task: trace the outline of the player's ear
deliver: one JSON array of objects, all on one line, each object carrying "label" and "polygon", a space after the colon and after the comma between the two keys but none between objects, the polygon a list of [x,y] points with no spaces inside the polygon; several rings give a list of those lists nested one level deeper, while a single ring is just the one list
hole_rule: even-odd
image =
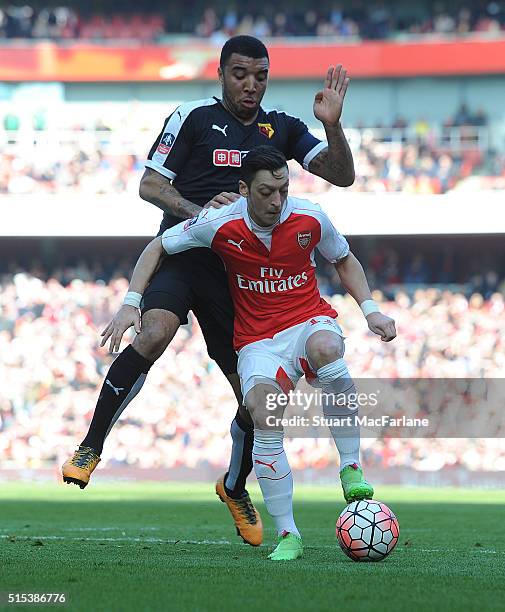
[{"label": "player's ear", "polygon": [[242,196],[247,198],[249,194],[249,190],[247,185],[244,181],[240,180],[239,181],[239,192]]},{"label": "player's ear", "polygon": [[223,84],[223,72],[220,65],[218,67],[217,71],[219,80],[221,84],[222,86]]}]

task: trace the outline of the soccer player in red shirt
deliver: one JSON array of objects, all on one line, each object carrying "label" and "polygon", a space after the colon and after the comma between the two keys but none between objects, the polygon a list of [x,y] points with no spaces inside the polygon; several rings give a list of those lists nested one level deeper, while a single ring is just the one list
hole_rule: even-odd
[{"label": "soccer player in red shirt", "polygon": [[[324,129],[326,136],[324,142],[312,135],[304,121],[281,110],[263,107],[262,101],[267,88],[270,66],[268,50],[260,40],[250,36],[239,35],[229,39],[222,47],[218,70],[222,96],[189,101],[178,106],[167,118],[149,153],[139,191],[140,197],[164,211],[158,235],[183,220],[192,218],[207,206],[220,207],[236,201],[242,161],[249,151],[264,144],[273,145],[289,159],[295,159],[305,170],[339,186],[350,186],[355,179],[352,155],[341,125],[341,114],[349,80],[346,69],[342,65],[329,66],[322,90],[314,96],[313,113]],[[262,541],[262,521],[246,490],[246,480],[252,469],[253,423],[243,405],[237,367],[237,355],[232,346],[234,313],[226,275],[219,257],[209,249],[190,249],[164,259],[142,297],[142,329],[111,365],[105,376],[88,431],[73,454],[62,466],[63,481],[85,488],[98,464],[106,438],[116,422],[141,390],[152,366],[173,339],[179,326],[187,323],[190,310],[198,321],[207,346],[207,352],[230,382],[239,403],[238,409],[230,428],[232,447],[228,470],[216,481],[216,492],[230,512],[239,535],[250,545],[259,545]]]},{"label": "soccer player in red shirt", "polygon": [[[221,257],[226,268],[235,311],[234,346],[238,354],[238,368],[245,405],[255,425],[253,453],[254,466],[267,508],[277,527],[280,542],[268,558],[275,560],[290,560],[300,557],[303,552],[301,537],[294,521],[292,503],[293,479],[283,447],[282,406],[270,402],[281,393],[293,389],[302,376],[322,387],[326,397],[343,397],[356,392],[343,358],[344,346],[342,330],[336,321],[337,313],[319,294],[315,272],[314,249],[335,266],[344,287],[360,306],[371,330],[387,343],[396,337],[395,322],[382,313],[372,299],[363,268],[350,250],[346,239],[337,231],[321,208],[312,202],[288,196],[289,174],[284,154],[270,146],[261,146],[249,153],[242,166],[242,178],[239,184],[241,198],[226,208],[204,210],[197,217],[168,229],[148,245],[137,262],[129,288],[129,293],[142,294],[164,251],[171,254],[198,247],[209,247]],[[336,404],[331,400],[323,400],[323,412],[328,418],[352,417],[347,426],[329,426],[340,455],[340,477],[346,501],[373,497],[373,487],[364,479],[359,457],[359,427],[353,419],[357,411]],[[125,303],[105,331],[103,341],[119,342],[125,330],[133,324],[138,329],[141,323],[138,309]]]}]

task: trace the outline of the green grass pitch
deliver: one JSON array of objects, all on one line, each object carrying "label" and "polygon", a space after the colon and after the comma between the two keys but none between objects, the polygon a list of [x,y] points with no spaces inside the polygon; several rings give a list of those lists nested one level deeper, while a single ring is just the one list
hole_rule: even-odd
[{"label": "green grass pitch", "polygon": [[[345,557],[335,542],[334,523],[344,504],[340,491],[332,487],[296,487],[294,512],[306,546],[304,558],[290,563],[275,563],[265,560],[275,535],[263,505],[258,503],[266,528],[264,545],[255,549],[246,545],[236,536],[227,511],[213,492],[213,484],[141,483],[130,484],[96,483],[96,479],[84,492],[75,487],[50,484],[0,484],[0,592],[68,592],[68,609],[88,611],[96,610],[257,611],[372,611],[505,610],[505,562],[504,513],[505,491],[379,487],[376,497],[388,504],[398,516],[401,532],[398,547],[385,561],[377,563],[355,563]],[[254,500],[261,499],[257,488],[252,488]]]}]

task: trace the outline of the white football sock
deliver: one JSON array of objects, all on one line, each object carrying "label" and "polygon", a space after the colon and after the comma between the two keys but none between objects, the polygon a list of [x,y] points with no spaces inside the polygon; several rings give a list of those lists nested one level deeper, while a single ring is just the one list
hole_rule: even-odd
[{"label": "white football sock", "polygon": [[[323,396],[323,415],[328,418],[350,418],[350,425],[328,427],[334,440],[340,456],[340,470],[349,465],[356,464],[360,465],[359,453],[360,449],[360,429],[354,418],[358,415],[358,409],[350,410],[346,405],[337,405]],[[344,360],[341,358],[316,370],[317,376],[322,385],[322,392],[331,396],[340,397],[345,394],[355,393],[355,387]]]},{"label": "white football sock", "polygon": [[300,536],[299,532],[294,521],[293,512],[293,477],[283,446],[283,431],[267,431],[254,429],[253,459],[254,469],[260,486],[267,510],[274,521],[279,535],[284,531]]}]

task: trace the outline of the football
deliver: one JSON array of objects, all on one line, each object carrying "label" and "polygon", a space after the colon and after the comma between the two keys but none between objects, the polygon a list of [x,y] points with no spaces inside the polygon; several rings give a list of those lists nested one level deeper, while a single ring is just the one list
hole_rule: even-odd
[{"label": "football", "polygon": [[339,544],[344,553],[354,561],[380,561],[390,554],[397,544],[399,536],[399,524],[395,515],[385,503],[375,500],[362,500],[350,503],[338,517],[336,525],[336,533]]}]

